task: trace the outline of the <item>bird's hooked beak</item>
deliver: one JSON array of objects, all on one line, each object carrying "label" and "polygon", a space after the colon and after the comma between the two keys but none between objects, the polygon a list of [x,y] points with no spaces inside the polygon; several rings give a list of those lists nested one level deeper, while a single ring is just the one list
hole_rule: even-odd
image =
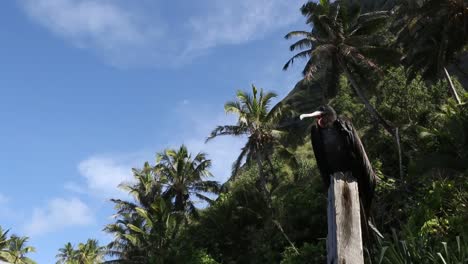
[{"label": "bird's hooked beak", "polygon": [[307,114],[301,114],[300,116],[300,120],[304,120],[302,119],[312,117],[317,117],[321,116],[324,112],[320,111],[315,111],[315,112]]}]

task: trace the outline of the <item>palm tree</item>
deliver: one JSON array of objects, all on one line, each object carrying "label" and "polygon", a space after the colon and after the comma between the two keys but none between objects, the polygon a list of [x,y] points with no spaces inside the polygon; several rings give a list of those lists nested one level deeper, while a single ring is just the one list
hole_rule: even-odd
[{"label": "palm tree", "polygon": [[399,31],[397,43],[395,44],[402,46],[404,53],[403,62],[405,62],[410,74],[410,79],[414,78],[420,70],[422,71],[423,77],[427,79],[438,79],[445,75],[449,83],[449,90],[459,105],[461,101],[456,91],[446,68],[447,65],[454,62],[457,54],[465,49],[468,41],[468,6],[465,0],[430,0],[420,1],[406,0],[399,9],[401,19],[395,23],[404,25]]},{"label": "palm tree", "polygon": [[104,256],[107,252],[105,247],[99,246],[98,241],[94,239],[88,239],[86,243],[80,243],[76,250],[70,242],[66,243],[64,247],[59,249],[59,254],[56,255],[57,260],[58,258],[57,264],[97,264],[103,262]]},{"label": "palm tree", "polygon": [[388,61],[397,57],[394,50],[387,48],[387,44],[389,37],[382,33],[391,18],[391,11],[377,11],[361,14],[359,5],[353,1],[336,1],[332,3],[328,0],[320,0],[319,3],[309,2],[302,6],[301,12],[307,18],[307,22],[313,29],[309,31],[291,31],[284,38],[301,37],[303,38],[290,46],[290,51],[301,50],[295,55],[282,67],[285,71],[293,64],[296,59],[304,58],[308,60],[303,70],[303,74],[307,80],[314,78],[323,79],[326,84],[321,95],[326,98],[333,98],[337,93],[339,77],[341,73],[345,74],[356,94],[364,104],[366,108],[371,114],[390,134],[395,135],[394,129],[376,110],[370,103],[364,93],[363,87],[369,86],[372,80],[371,76],[379,74],[380,70],[377,60]]},{"label": "palm tree", "polygon": [[149,208],[136,207],[133,213],[119,215],[117,222],[106,226],[105,231],[114,235],[115,239],[108,246],[110,255],[118,258],[114,263],[163,263],[165,258],[169,257],[168,253],[172,239],[174,238],[179,230],[179,223],[178,219],[172,210],[172,205],[166,200],[160,197],[153,202]]},{"label": "palm tree", "polygon": [[176,212],[173,211],[173,205],[168,201],[160,196],[153,198],[153,202],[146,207],[137,204],[131,209],[124,203],[122,206],[122,201],[116,201],[116,209],[118,209],[116,216],[116,222],[105,227],[104,231],[114,235],[114,240],[108,246],[108,255],[118,258],[105,263],[161,263],[168,255],[168,251],[171,242],[178,233],[180,220]]},{"label": "palm tree", "polygon": [[106,252],[105,247],[99,246],[99,244],[97,240],[93,239],[88,239],[86,243],[80,243],[77,248],[77,249],[74,254],[74,260],[75,258],[77,264],[95,264],[102,263],[103,261],[104,256]]},{"label": "palm tree", "polygon": [[[151,245],[152,241],[146,241],[144,238],[145,232],[140,232],[139,230],[144,230],[144,218],[141,217],[134,213],[118,213],[116,222],[105,226],[104,231],[113,235],[114,236],[114,240],[108,244],[107,248],[108,252],[108,255],[117,259],[105,263],[133,263],[130,261],[135,261],[136,264],[146,256],[144,250],[148,248],[147,244]],[[133,230],[137,228],[138,232]]]},{"label": "palm tree", "polygon": [[242,91],[237,91],[237,101],[227,102],[224,106],[226,113],[233,113],[238,115],[238,119],[237,124],[220,126],[216,127],[207,139],[207,141],[219,136],[247,136],[247,141],[233,165],[232,174],[230,181],[234,180],[244,160],[248,163],[256,162],[259,172],[260,190],[271,214],[271,219],[281,232],[289,243],[295,248],[292,243],[284,232],[279,222],[275,220],[272,204],[270,191],[267,188],[267,182],[264,167],[265,163],[268,164],[274,176],[275,174],[271,160],[271,154],[276,153],[283,157],[291,165],[295,160],[293,156],[281,142],[281,136],[286,133],[275,128],[280,120],[282,111],[281,106],[270,111],[269,107],[273,98],[277,96],[275,93],[269,92],[265,93],[261,88],[259,93],[256,87],[252,84],[252,94]]},{"label": "palm tree", "polygon": [[10,237],[9,246],[9,255],[7,259],[8,263],[19,264],[33,264],[37,263],[28,257],[26,255],[32,252],[35,252],[35,248],[31,246],[26,246],[27,243],[29,238],[27,237],[20,237],[13,235]]},{"label": "palm tree", "polygon": [[212,176],[208,169],[211,167],[211,160],[207,159],[205,153],[198,153],[193,159],[183,144],[178,150],[169,149],[157,154],[157,163],[155,167],[157,174],[161,176],[166,187],[161,197],[174,202],[174,210],[181,212],[187,212],[196,217],[197,211],[190,195],[195,195],[196,197],[211,204],[211,199],[203,194],[207,192],[216,193],[219,191],[219,184],[215,181],[208,181],[203,179]]},{"label": "palm tree", "polygon": [[8,234],[9,230],[3,231],[3,230],[0,225],[0,261],[6,261],[8,260],[9,252],[8,248],[10,240],[9,241]]},{"label": "palm tree", "polygon": [[162,187],[166,180],[160,178],[155,172],[154,166],[152,166],[147,162],[145,162],[143,169],[137,169],[133,168],[132,170],[134,178],[134,181],[121,183],[118,187],[127,192],[133,197],[136,202],[125,201],[118,199],[111,199],[118,207],[119,213],[124,213],[133,212],[136,207],[141,206],[147,208],[159,197],[162,195]]},{"label": "palm tree", "polygon": [[77,263],[76,260],[76,254],[75,250],[73,246],[69,241],[64,247],[59,249],[59,254],[56,255],[56,258],[59,260],[55,263],[58,264],[73,264]]},{"label": "palm tree", "polygon": [[282,111],[281,107],[277,107],[270,111],[269,109],[271,102],[277,95],[271,92],[265,93],[262,88],[259,94],[256,87],[252,84],[252,94],[242,91],[237,91],[237,101],[233,101],[227,102],[224,106],[226,113],[238,114],[238,121],[236,125],[229,125],[219,126],[215,128],[207,139],[207,142],[219,136],[232,136],[247,137],[247,141],[242,149],[240,154],[232,166],[232,175],[230,180],[234,180],[244,160],[248,163],[252,162],[256,162],[258,166],[260,179],[263,183],[267,183],[264,174],[264,163],[271,165],[271,156],[275,151],[288,159],[290,165],[294,160],[292,155],[283,144],[281,140],[286,133],[276,128],[281,117]]},{"label": "palm tree", "polygon": [[193,159],[184,145],[177,151],[169,149],[157,155],[157,166],[152,166],[146,162],[143,169],[133,169],[134,181],[119,185],[133,197],[133,201],[128,201],[113,199],[117,210],[115,223],[107,225],[104,231],[114,235],[114,240],[108,246],[108,255],[118,258],[105,263],[162,263],[172,257],[169,250],[172,242],[180,232],[181,220],[187,220],[187,212],[191,213],[196,216],[197,212],[193,202],[190,198],[192,194],[202,199],[209,200],[201,192],[217,192],[219,185],[213,181],[204,181],[203,178],[211,175],[208,170],[211,165],[211,161],[207,159],[205,153],[199,153]]},{"label": "palm tree", "polygon": [[[155,172],[155,168],[145,161],[143,169],[132,169],[133,173],[134,181],[120,184],[119,187],[127,192],[133,197],[133,201],[128,201],[117,199],[110,200],[115,204],[116,213],[115,216],[117,222],[107,225],[103,231],[114,235],[114,239],[107,247],[107,254],[115,259],[105,263],[145,263],[155,250],[159,249],[157,238],[148,236],[153,232],[153,227],[160,232],[164,232],[164,229],[158,228],[154,221],[147,221],[144,216],[155,216],[162,217],[161,205],[162,185],[163,181]],[[168,211],[163,211],[166,215]]]}]

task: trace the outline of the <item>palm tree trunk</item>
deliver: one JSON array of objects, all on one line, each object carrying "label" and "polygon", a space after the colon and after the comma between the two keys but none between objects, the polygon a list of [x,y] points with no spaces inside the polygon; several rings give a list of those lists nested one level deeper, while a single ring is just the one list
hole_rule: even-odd
[{"label": "palm tree trunk", "polygon": [[453,83],[450,75],[445,67],[444,68],[444,73],[447,80],[449,84],[449,90],[452,95],[456,101],[458,103],[456,104],[461,104],[461,101],[458,95]]},{"label": "palm tree trunk", "polygon": [[[266,180],[263,171],[263,166],[261,154],[257,152],[256,157],[259,173],[260,186],[260,190],[267,202],[267,206],[270,206],[271,204],[268,192],[266,188]],[[271,209],[270,207],[269,209]]]},{"label": "palm tree trunk", "polygon": [[399,133],[398,132],[398,128],[395,128],[388,123],[378,112],[370,103],[361,90],[358,85],[356,81],[347,67],[343,62],[340,62],[341,66],[343,69],[346,76],[350,82],[354,90],[360,99],[364,104],[369,113],[370,112],[374,119],[378,121],[384,128],[384,129],[394,137],[397,147],[399,166],[400,177],[403,177],[402,156]]},{"label": "palm tree trunk", "polygon": [[346,76],[350,82],[354,90],[362,102],[365,106],[367,110],[371,113],[372,117],[382,125],[386,131],[390,133],[391,135],[395,135],[395,133],[394,129],[377,111],[370,103],[363,93],[362,92],[357,83],[345,65],[344,67],[343,66],[344,70]]},{"label": "palm tree trunk", "polygon": [[282,234],[283,235],[285,239],[289,244],[295,252],[295,253],[299,254],[299,252],[293,243],[289,238],[283,229],[280,223],[276,219],[272,219],[272,221]]},{"label": "palm tree trunk", "polygon": [[395,129],[395,136],[397,145],[399,161],[399,166],[400,178],[403,178],[404,174],[403,168],[402,157],[402,153],[400,141],[399,129],[397,126]]},{"label": "palm tree trunk", "polygon": [[[270,170],[273,176],[273,184],[277,183],[278,183],[279,178],[278,177],[274,169],[273,164],[269,156],[266,157],[267,161],[270,168]],[[276,187],[273,185],[272,185],[272,192]]]}]

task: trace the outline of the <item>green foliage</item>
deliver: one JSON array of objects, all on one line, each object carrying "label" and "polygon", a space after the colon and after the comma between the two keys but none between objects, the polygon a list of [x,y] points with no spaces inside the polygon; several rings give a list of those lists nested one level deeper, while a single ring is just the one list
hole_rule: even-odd
[{"label": "green foliage", "polygon": [[[198,218],[199,213],[193,202],[194,197],[212,202],[205,194],[217,192],[219,188],[218,182],[203,180],[211,175],[209,170],[211,163],[204,153],[199,153],[192,158],[186,147],[182,145],[178,150],[168,149],[157,155],[156,166],[151,166],[147,161],[142,169],[133,169],[134,182],[121,184],[122,189],[127,190],[133,197],[133,201],[113,199],[117,211],[115,223],[110,224],[105,227],[104,231],[114,235],[115,239],[108,246],[108,255],[114,259],[109,263],[146,263],[150,264],[169,263],[185,263],[194,259],[195,263],[210,263],[208,256],[204,257],[198,253],[186,252],[182,254],[176,252],[180,250],[179,239],[187,225]],[[189,245],[186,249],[190,249]]]},{"label": "green foliage", "polygon": [[446,179],[433,181],[431,184],[427,184],[420,190],[417,198],[419,202],[414,207],[406,225],[409,230],[422,237],[432,238],[434,240],[440,240],[447,237],[452,238],[461,233],[467,234],[466,223],[468,219],[468,210],[466,204],[468,200],[468,195],[466,191],[468,189],[468,185],[466,182],[465,177],[450,180]]},{"label": "green foliage", "polygon": [[389,68],[379,85],[379,89],[380,93],[376,99],[376,103],[380,112],[386,118],[399,127],[417,124],[427,125],[427,119],[429,114],[433,113],[437,110],[437,106],[442,104],[447,97],[447,90],[445,84],[440,83],[433,86],[427,86],[419,76],[409,83],[407,81],[407,77],[403,68]]},{"label": "green foliage", "polygon": [[[247,137],[247,141],[233,165],[231,179],[235,179],[244,159],[246,163],[256,162],[259,167],[259,173],[262,174],[264,163],[269,163],[271,156],[274,152],[278,155],[282,155],[285,159],[284,160],[287,164],[292,165],[296,164],[294,158],[290,152],[284,145],[282,141],[285,132],[276,128],[281,117],[286,111],[285,107],[280,106],[270,109],[271,102],[277,95],[271,92],[266,92],[262,89],[259,90],[252,84],[252,93],[238,90],[236,94],[237,100],[228,102],[224,106],[226,113],[231,113],[237,115],[238,120],[235,125],[229,125],[219,126],[215,128],[207,139],[207,142],[215,137],[224,136],[242,136]],[[261,175],[260,180],[265,184],[265,179]]]},{"label": "green foliage", "polygon": [[181,212],[186,212],[195,217],[199,216],[193,202],[190,198],[191,195],[209,203],[213,201],[202,193],[209,192],[218,193],[220,188],[218,183],[214,181],[208,181],[203,179],[212,176],[208,169],[211,167],[211,160],[208,160],[205,153],[198,153],[193,159],[186,148],[183,144],[178,150],[169,149],[157,154],[157,164],[154,169],[160,183],[166,185],[166,189],[162,191],[162,196],[165,200],[174,201],[174,210]]},{"label": "green foliage", "polygon": [[[257,168],[249,168],[242,173],[237,181],[233,182],[228,193],[221,194],[215,203],[204,211],[201,215],[198,223],[195,223],[189,230],[190,237],[194,239],[194,244],[200,248],[206,248],[208,253],[217,260],[222,260],[227,263],[250,263],[249,260],[262,260],[267,261],[270,257],[254,253],[259,253],[270,247],[273,241],[269,240],[265,240],[261,237],[265,234],[265,229],[271,230],[271,227],[264,226],[265,219],[268,215],[263,197],[254,185],[258,177]],[[244,252],[239,255],[238,252]]]},{"label": "green foliage", "polygon": [[460,172],[466,171],[466,165],[468,161],[468,105],[456,105],[454,101],[450,101],[446,104],[441,106],[439,110],[430,117],[431,125],[420,129],[419,137],[425,144],[425,155],[419,160],[419,164],[428,164],[427,169],[438,168],[452,170]]},{"label": "green foliage", "polygon": [[27,245],[29,237],[20,237],[16,235],[12,235],[8,238],[8,230],[4,231],[0,225],[0,261],[4,261],[8,263],[17,264],[33,264],[37,263],[26,255],[35,252],[35,248]]},{"label": "green foliage", "polygon": [[306,18],[308,24],[313,28],[309,31],[293,31],[287,34],[284,38],[301,37],[303,38],[290,46],[290,51],[301,50],[284,65],[283,70],[288,69],[296,59],[308,59],[303,71],[306,79],[318,78],[321,82],[322,92],[319,96],[327,99],[334,98],[339,90],[339,78],[341,73],[346,73],[349,78],[353,78],[355,89],[362,89],[356,85],[360,82],[368,88],[373,88],[369,84],[377,79],[379,68],[376,62],[388,62],[398,57],[397,53],[387,45],[390,39],[386,30],[392,14],[386,11],[360,13],[361,9],[358,3],[353,1],[333,1],[325,0],[318,3],[310,1],[301,7],[301,12]]},{"label": "green foliage", "polygon": [[283,257],[280,264],[297,264],[320,263],[325,263],[326,261],[325,240],[322,240],[314,244],[306,243],[299,249],[299,254],[290,248],[286,248],[283,253]]},{"label": "green foliage", "polygon": [[468,39],[468,28],[466,22],[468,15],[467,3],[463,0],[426,0],[422,1],[402,1],[402,6],[398,10],[398,18],[396,22],[398,30],[398,40],[396,44],[403,48],[404,56],[404,63],[408,68],[411,80],[421,71],[425,78],[436,79],[441,77],[444,67],[454,61],[459,52],[463,51]]},{"label": "green foliage", "polygon": [[[458,234],[466,234],[466,224],[468,220],[467,202],[468,188],[466,179],[467,173],[467,127],[468,123],[466,105],[456,105],[449,97],[444,81],[430,85],[417,76],[408,83],[406,72],[401,68],[388,68],[386,74],[378,85],[380,93],[372,95],[371,100],[383,116],[400,129],[400,137],[403,151],[404,179],[398,175],[398,157],[392,138],[382,130],[375,127],[360,103],[350,95],[351,91],[346,79],[342,79],[340,91],[332,103],[336,110],[351,119],[360,132],[365,146],[379,179],[374,212],[375,221],[382,231],[391,234],[390,227],[405,230],[401,235],[405,237],[407,247],[400,243],[394,243],[410,251],[412,245],[415,251],[407,254],[418,257],[419,248],[423,246],[435,252],[441,241],[454,240]],[[398,258],[394,257],[389,263],[397,263]],[[426,263],[417,259],[411,263]],[[400,259],[406,254],[400,251]]]},{"label": "green foliage", "polygon": [[206,253],[206,251],[200,250],[198,250],[194,255],[192,260],[189,262],[186,263],[189,264],[219,264],[219,262],[215,261],[211,256]]},{"label": "green foliage", "polygon": [[104,262],[104,257],[106,253],[106,248],[102,246],[99,246],[98,241],[93,239],[88,239],[86,243],[79,243],[76,249],[73,246],[69,241],[64,247],[59,249],[59,254],[56,255],[57,260],[58,258],[57,264],[96,264]]},{"label": "green foliage", "polygon": [[373,255],[370,261],[371,263],[382,264],[417,264],[421,263],[428,264],[460,264],[468,262],[468,244],[459,236],[449,242],[442,241],[442,240],[432,245],[427,244],[421,237],[409,237],[405,240],[400,240],[393,229],[392,239],[387,241],[379,241],[378,245],[377,254]]}]

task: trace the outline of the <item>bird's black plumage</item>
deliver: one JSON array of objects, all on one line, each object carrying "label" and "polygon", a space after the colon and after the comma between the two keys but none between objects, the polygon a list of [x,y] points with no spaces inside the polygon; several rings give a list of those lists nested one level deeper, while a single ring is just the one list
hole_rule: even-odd
[{"label": "bird's black plumage", "polygon": [[323,125],[318,122],[311,128],[311,137],[313,149],[319,170],[326,188],[328,188],[330,181],[330,177],[333,173],[341,171],[342,172],[351,171],[352,175],[357,179],[359,192],[366,215],[368,216],[374,194],[375,184],[376,183],[375,174],[369,161],[362,143],[358,135],[351,122],[337,117],[333,109],[329,106],[325,106],[318,109],[323,112],[323,118],[327,118]]}]

